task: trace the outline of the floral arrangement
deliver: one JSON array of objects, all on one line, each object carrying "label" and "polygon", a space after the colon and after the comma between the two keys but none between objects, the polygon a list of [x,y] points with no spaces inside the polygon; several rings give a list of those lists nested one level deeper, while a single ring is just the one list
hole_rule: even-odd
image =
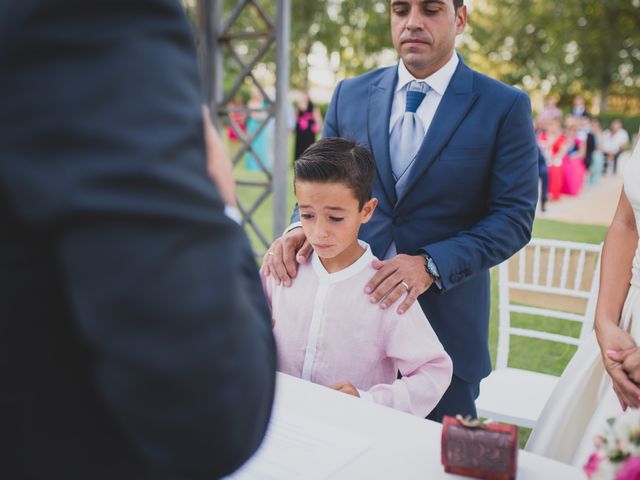
[{"label": "floral arrangement", "polygon": [[621,416],[608,419],[606,431],[594,439],[596,450],[590,456],[583,468],[590,480],[640,480],[640,411],[630,409]]}]

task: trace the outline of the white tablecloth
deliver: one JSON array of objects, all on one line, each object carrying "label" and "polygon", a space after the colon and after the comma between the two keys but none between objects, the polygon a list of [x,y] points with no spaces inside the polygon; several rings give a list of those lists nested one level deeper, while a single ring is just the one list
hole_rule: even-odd
[{"label": "white tablecloth", "polygon": [[[370,446],[329,477],[333,479],[379,479],[428,480],[466,478],[445,473],[440,461],[441,424],[418,418],[408,414],[375,404],[317,385],[286,375],[278,373],[274,414],[282,418],[303,416],[314,422],[348,431],[370,440]],[[517,480],[561,479],[567,480],[587,478],[581,470],[525,451],[519,451]]]}]

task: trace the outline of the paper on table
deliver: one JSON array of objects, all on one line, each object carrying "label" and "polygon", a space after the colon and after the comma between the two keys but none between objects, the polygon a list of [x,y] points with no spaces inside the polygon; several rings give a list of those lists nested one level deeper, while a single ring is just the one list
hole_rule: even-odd
[{"label": "paper on table", "polygon": [[373,440],[345,429],[310,420],[301,412],[288,411],[284,412],[276,409],[273,413],[264,441],[256,453],[243,467],[228,478],[235,480],[297,480],[301,479],[312,480],[323,480],[362,453],[372,444]]}]

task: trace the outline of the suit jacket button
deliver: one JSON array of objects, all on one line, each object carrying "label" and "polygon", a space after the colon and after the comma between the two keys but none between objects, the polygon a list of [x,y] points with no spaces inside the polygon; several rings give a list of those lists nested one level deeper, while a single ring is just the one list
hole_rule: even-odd
[{"label": "suit jacket button", "polygon": [[402,217],[395,217],[393,221],[394,225],[399,226],[403,224],[403,220]]}]

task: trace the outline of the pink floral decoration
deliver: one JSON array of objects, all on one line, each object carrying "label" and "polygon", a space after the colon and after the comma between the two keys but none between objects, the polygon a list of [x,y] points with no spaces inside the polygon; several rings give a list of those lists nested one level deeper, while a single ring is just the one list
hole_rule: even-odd
[{"label": "pink floral decoration", "polygon": [[640,480],[640,457],[636,456],[631,456],[623,463],[621,467],[616,476],[616,480]]},{"label": "pink floral decoration", "polygon": [[583,469],[589,478],[598,471],[600,463],[601,463],[601,459],[597,452],[593,452],[590,456],[586,464],[584,465]]}]

